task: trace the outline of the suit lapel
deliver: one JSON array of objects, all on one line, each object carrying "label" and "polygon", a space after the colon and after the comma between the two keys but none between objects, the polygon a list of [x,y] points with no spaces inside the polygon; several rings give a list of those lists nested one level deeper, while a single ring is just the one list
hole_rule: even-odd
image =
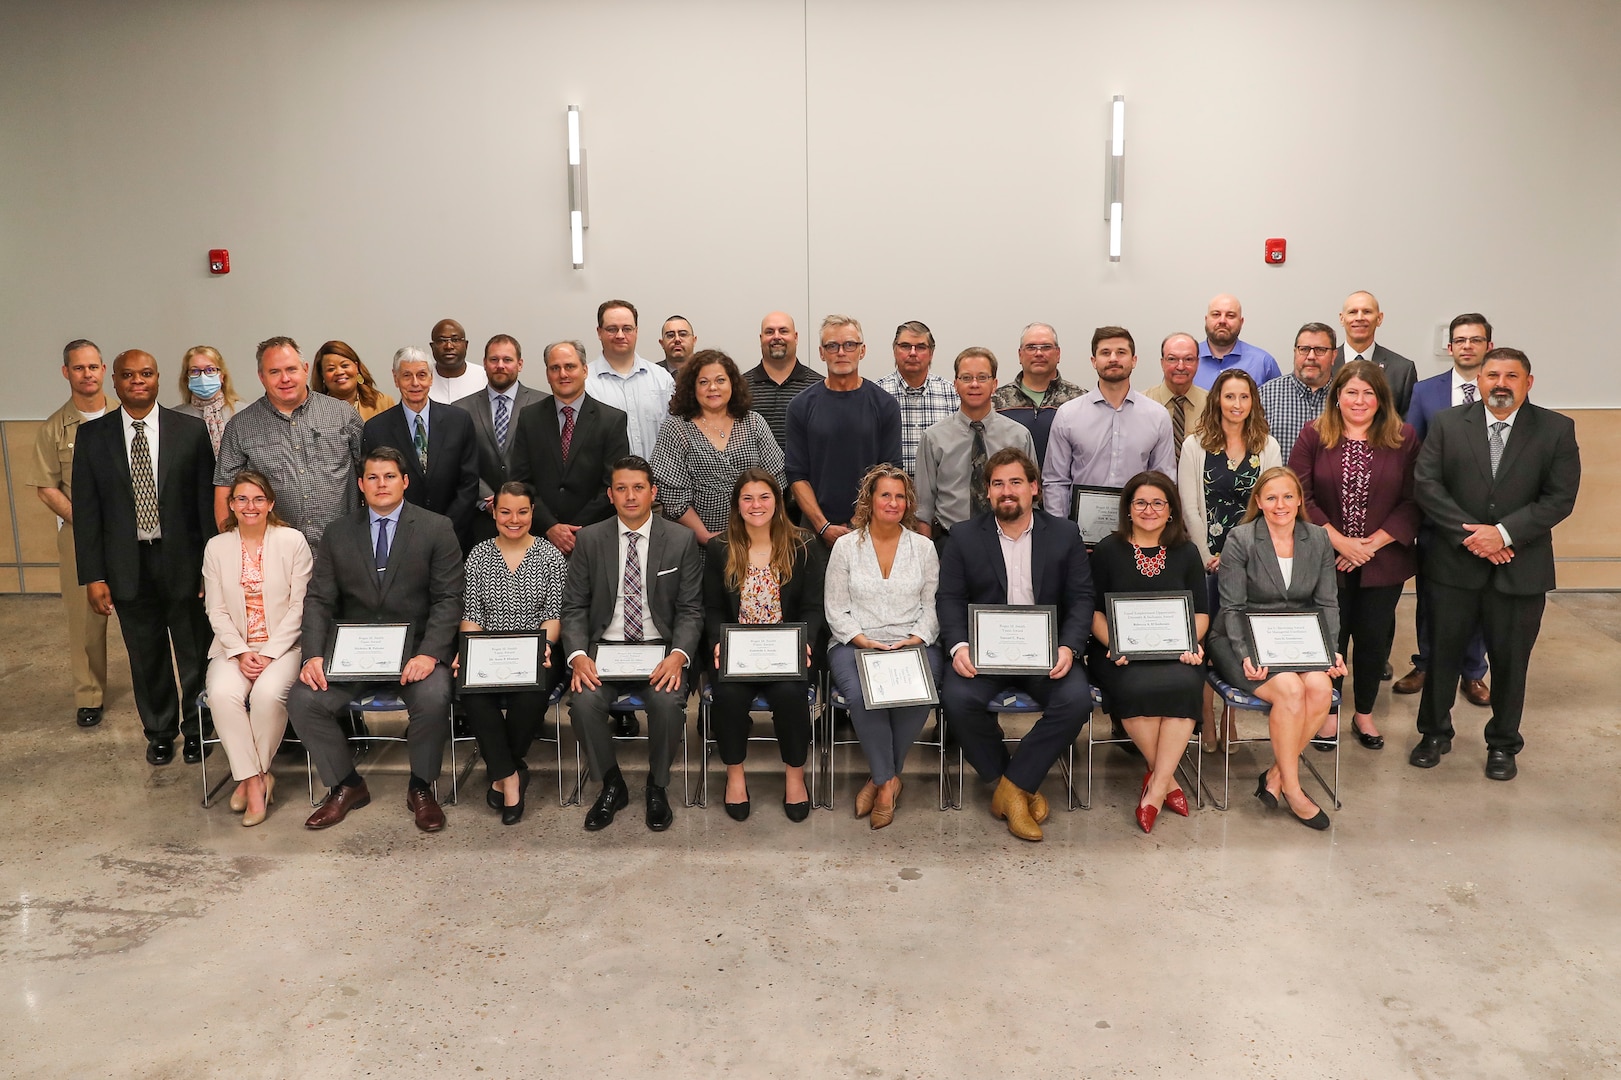
[{"label": "suit lapel", "polygon": [[1256,540],[1255,548],[1259,564],[1280,597],[1286,596],[1287,589],[1283,581],[1280,563],[1268,529],[1263,520],[1258,517],[1253,523]]},{"label": "suit lapel", "polygon": [[414,541],[414,528],[408,527],[412,517],[412,504],[406,502],[401,504],[400,513],[390,543],[387,568],[380,577],[375,570],[375,550],[368,561],[373,567],[371,577],[378,580],[377,585],[379,600],[384,598],[395,579],[399,568]]},{"label": "suit lapel", "polygon": [[160,406],[153,409],[149,416],[157,428],[158,459],[154,477],[157,497],[161,507],[167,476],[176,461],[178,450],[176,442],[177,437],[174,424],[165,422],[160,414],[165,410]]},{"label": "suit lapel", "polygon": [[[504,450],[496,439],[493,418],[493,404],[487,392],[481,394],[477,405],[472,412],[482,438],[490,445],[496,448],[498,454]],[[517,408],[514,406],[514,415],[509,416],[509,437],[515,426]]]},{"label": "suit lapel", "polygon": [[[1535,435],[1536,421],[1530,404],[1522,405],[1514,424],[1509,431],[1508,438],[1496,475],[1507,477],[1511,468],[1517,461],[1527,441]],[[1495,487],[1497,477],[1493,476],[1493,486]],[[1489,470],[1489,443],[1488,445],[1488,472]]]},{"label": "suit lapel", "polygon": [[[1001,546],[999,530],[994,513],[982,519],[983,523],[981,527],[985,533],[988,549],[989,560],[999,583],[1003,602],[1007,603],[1008,589],[1008,580],[1005,560]],[[1032,542],[1032,561],[1034,561],[1033,544]]]},{"label": "suit lapel", "polygon": [[1465,408],[1463,420],[1465,425],[1466,439],[1481,475],[1486,478],[1488,484],[1492,483],[1493,474],[1491,469],[1488,440],[1489,430],[1486,424],[1486,415],[1484,403],[1478,401],[1474,404]]},{"label": "suit lapel", "polygon": [[1036,603],[1041,603],[1043,572],[1046,563],[1045,554],[1046,545],[1050,537],[1051,524],[1041,520],[1046,514],[1038,510],[1032,518],[1031,567],[1032,596]]}]

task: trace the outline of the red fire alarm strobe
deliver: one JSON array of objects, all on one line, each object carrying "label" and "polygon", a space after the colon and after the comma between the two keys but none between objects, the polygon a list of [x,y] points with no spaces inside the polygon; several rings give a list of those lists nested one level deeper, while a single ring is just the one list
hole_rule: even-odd
[{"label": "red fire alarm strobe", "polygon": [[1270,238],[1265,241],[1265,261],[1270,265],[1280,265],[1284,263],[1286,258],[1286,240],[1282,238]]},{"label": "red fire alarm strobe", "polygon": [[208,254],[210,272],[218,276],[230,273],[230,257],[227,249],[211,249]]}]

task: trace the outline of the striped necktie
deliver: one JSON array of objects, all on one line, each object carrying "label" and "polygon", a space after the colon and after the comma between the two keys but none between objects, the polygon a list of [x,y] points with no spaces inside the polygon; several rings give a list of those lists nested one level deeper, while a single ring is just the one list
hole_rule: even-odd
[{"label": "striped necktie", "polygon": [[506,447],[509,429],[508,399],[503,395],[498,395],[495,400],[494,428],[498,446],[504,449]]},{"label": "striped necktie", "polygon": [[627,543],[623,580],[623,619],[625,640],[629,642],[639,642],[643,640],[643,580],[637,549],[639,534],[628,530],[625,535]]},{"label": "striped necktie", "polygon": [[1173,398],[1171,412],[1175,458],[1179,462],[1182,447],[1186,434],[1186,409],[1188,402],[1185,395],[1177,395]]},{"label": "striped necktie", "polygon": [[1462,385],[1463,401],[1464,406],[1471,405],[1476,401],[1477,387],[1475,383],[1469,382]]}]

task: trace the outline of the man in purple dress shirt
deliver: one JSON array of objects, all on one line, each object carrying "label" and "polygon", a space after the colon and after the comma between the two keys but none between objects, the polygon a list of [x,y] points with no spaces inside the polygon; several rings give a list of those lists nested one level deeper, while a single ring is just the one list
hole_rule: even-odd
[{"label": "man in purple dress shirt", "polygon": [[1240,340],[1239,335],[1244,322],[1241,305],[1236,297],[1222,293],[1210,300],[1205,318],[1206,340],[1199,348],[1200,361],[1194,384],[1208,390],[1222,371],[1237,367],[1249,373],[1258,387],[1282,374],[1281,370],[1273,356],[1264,350]]}]

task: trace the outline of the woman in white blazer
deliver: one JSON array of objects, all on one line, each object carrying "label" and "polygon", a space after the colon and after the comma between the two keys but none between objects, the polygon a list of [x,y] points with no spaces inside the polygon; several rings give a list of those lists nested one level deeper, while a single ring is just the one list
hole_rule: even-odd
[{"label": "woman in white blazer", "polygon": [[285,524],[274,512],[275,496],[268,479],[254,471],[242,471],[232,479],[225,530],[211,539],[204,550],[203,571],[206,610],[215,636],[209,655],[206,682],[210,711],[238,784],[229,804],[243,815],[244,826],[262,823],[273,798],[274,778],[268,769],[287,724],[286,698],[301,664],[300,641],[304,600],[312,569],[312,554],[301,532]]}]

